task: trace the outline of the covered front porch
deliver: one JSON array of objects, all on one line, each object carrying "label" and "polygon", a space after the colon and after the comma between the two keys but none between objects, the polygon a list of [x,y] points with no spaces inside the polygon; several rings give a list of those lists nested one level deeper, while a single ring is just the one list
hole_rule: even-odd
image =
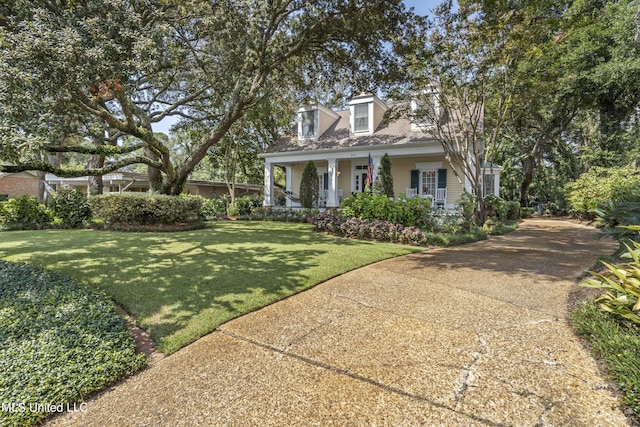
[{"label": "covered front porch", "polygon": [[373,180],[375,181],[384,153],[389,154],[392,165],[391,170],[394,183],[394,196],[429,197],[435,207],[454,210],[456,202],[464,191],[466,183],[461,183],[445,160],[442,148],[434,144],[424,146],[384,147],[323,152],[319,150],[314,152],[277,153],[276,155],[265,155],[264,206],[275,206],[273,174],[275,167],[281,167],[285,170],[286,182],[285,190],[287,194],[286,205],[290,207],[300,206],[296,201],[304,168],[309,160],[314,161],[318,174],[320,193],[317,207],[325,208],[337,208],[346,197],[365,190],[370,156],[373,169]]}]

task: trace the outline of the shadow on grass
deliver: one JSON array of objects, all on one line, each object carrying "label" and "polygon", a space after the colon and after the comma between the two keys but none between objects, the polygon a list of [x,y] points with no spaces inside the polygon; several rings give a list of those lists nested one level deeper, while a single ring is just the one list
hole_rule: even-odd
[{"label": "shadow on grass", "polygon": [[174,233],[134,233],[75,231],[11,232],[0,246],[0,257],[15,261],[21,261],[69,274],[80,282],[90,284],[103,290],[135,317],[157,342],[161,352],[170,353],[214,329],[221,323],[304,289],[332,275],[331,268],[336,262],[340,269],[345,259],[357,252],[366,252],[371,243],[338,238],[312,233],[310,226],[272,223],[237,222],[233,223],[214,223],[206,229]]}]

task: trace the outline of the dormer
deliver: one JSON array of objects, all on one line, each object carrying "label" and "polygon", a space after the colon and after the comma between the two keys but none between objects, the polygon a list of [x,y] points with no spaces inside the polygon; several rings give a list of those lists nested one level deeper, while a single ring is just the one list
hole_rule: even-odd
[{"label": "dormer", "polygon": [[382,122],[384,117],[384,113],[388,110],[388,106],[382,102],[379,98],[371,94],[364,93],[351,100],[349,104],[350,108],[350,135],[369,134],[373,133]]},{"label": "dormer", "polygon": [[418,94],[414,96],[411,102],[411,116],[412,114],[411,127],[411,131],[423,131],[436,125],[435,120],[440,118],[441,111],[438,90],[433,86],[429,86]]},{"label": "dormer", "polygon": [[298,139],[314,139],[320,137],[340,116],[325,106],[317,102],[312,102],[298,108],[297,112],[298,116]]}]

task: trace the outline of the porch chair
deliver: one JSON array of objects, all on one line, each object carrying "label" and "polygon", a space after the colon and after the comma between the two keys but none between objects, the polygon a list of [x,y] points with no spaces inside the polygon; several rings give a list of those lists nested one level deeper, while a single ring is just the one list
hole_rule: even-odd
[{"label": "porch chair", "polygon": [[437,188],[436,190],[436,194],[434,202],[434,207],[444,209],[446,204],[447,189],[445,188]]},{"label": "porch chair", "polygon": [[417,195],[417,189],[415,188],[406,188],[406,197],[407,199],[411,199]]}]

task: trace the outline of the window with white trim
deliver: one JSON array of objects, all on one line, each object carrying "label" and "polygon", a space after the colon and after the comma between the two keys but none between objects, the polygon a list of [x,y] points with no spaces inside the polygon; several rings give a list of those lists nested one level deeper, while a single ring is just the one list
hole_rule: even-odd
[{"label": "window with white trim", "polygon": [[369,108],[368,104],[358,104],[354,106],[354,132],[364,132],[369,130]]},{"label": "window with white trim", "polygon": [[426,171],[422,171],[422,178],[421,189],[420,194],[424,195],[428,194],[435,195],[437,186],[437,175],[435,170],[428,170]]},{"label": "window with white trim", "polygon": [[495,190],[495,174],[484,174],[483,186],[484,196],[491,195],[493,195]]}]

